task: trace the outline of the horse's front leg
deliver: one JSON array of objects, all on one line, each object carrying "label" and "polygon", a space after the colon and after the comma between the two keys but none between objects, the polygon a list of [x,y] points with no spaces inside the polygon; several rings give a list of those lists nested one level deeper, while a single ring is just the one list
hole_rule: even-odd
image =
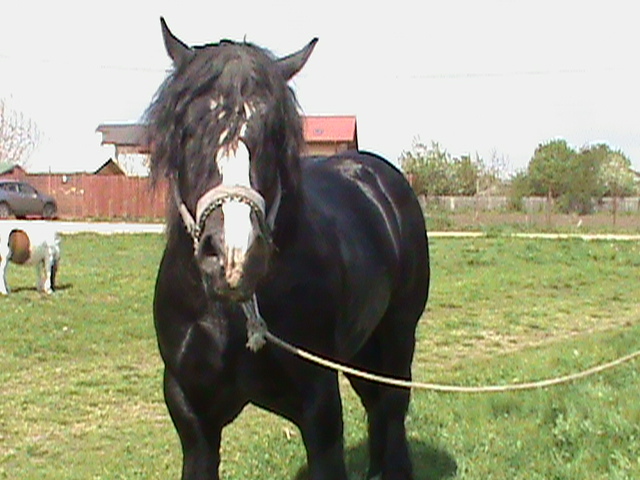
[{"label": "horse's front leg", "polygon": [[338,376],[334,372],[323,373],[321,380],[309,387],[305,394],[301,420],[299,424],[307,452],[307,458],[310,480],[347,480],[347,476],[344,458],[344,449],[342,407],[338,384]]},{"label": "horse's front leg", "polygon": [[0,294],[5,295],[9,294],[9,290],[6,279],[6,274],[8,266],[8,261],[9,263],[8,257],[9,251],[0,250]]},{"label": "horse's front leg", "polygon": [[170,414],[181,441],[183,456],[182,480],[219,480],[220,448],[222,429],[230,419],[235,417],[243,407],[239,404],[233,407],[216,409],[215,401],[212,405],[212,409],[205,414],[196,411],[179,384],[172,375],[165,370],[164,387],[165,400]]}]

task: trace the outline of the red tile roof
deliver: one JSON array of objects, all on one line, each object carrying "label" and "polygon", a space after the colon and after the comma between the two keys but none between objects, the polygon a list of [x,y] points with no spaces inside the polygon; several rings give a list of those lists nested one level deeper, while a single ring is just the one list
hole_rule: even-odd
[{"label": "red tile roof", "polygon": [[356,116],[303,116],[304,138],[306,142],[353,142],[357,141]]}]

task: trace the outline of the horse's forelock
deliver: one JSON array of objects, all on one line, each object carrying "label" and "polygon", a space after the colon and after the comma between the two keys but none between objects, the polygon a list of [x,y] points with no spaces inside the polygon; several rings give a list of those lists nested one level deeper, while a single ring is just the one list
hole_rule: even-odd
[{"label": "horse's forelock", "polygon": [[152,147],[151,170],[154,181],[173,175],[186,166],[190,177],[203,183],[210,182],[212,171],[211,162],[220,146],[219,138],[225,128],[237,136],[237,127],[230,115],[219,119],[213,112],[212,102],[221,101],[233,110],[248,102],[264,103],[273,119],[267,121],[275,132],[262,132],[259,136],[266,141],[277,143],[279,148],[278,157],[280,174],[288,191],[297,188],[299,177],[298,157],[302,144],[302,128],[295,97],[276,67],[275,58],[270,52],[250,44],[224,41],[219,44],[194,48],[195,54],[189,62],[180,66],[164,81],[147,113]]}]

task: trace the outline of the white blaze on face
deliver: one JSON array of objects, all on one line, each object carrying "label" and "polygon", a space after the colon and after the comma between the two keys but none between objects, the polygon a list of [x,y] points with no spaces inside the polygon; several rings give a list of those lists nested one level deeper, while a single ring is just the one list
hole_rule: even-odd
[{"label": "white blaze on face", "polygon": [[[253,239],[253,230],[251,222],[251,208],[246,203],[232,200],[222,204],[224,241],[225,269],[226,280],[232,288],[237,286],[242,276],[245,256]],[[222,149],[223,153],[219,154],[217,160],[217,165],[222,178],[222,184],[228,186],[243,186],[251,188],[250,179],[250,153],[243,141],[239,141],[235,151]]]}]

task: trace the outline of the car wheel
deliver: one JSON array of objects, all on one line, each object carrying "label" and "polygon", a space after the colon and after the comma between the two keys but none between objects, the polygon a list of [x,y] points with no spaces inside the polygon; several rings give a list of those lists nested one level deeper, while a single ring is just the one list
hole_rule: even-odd
[{"label": "car wheel", "polygon": [[48,203],[44,205],[43,212],[42,214],[45,219],[51,219],[55,217],[56,213],[56,207],[54,204]]},{"label": "car wheel", "polygon": [[0,203],[0,218],[8,218],[11,214],[11,210],[8,204],[3,202],[4,203]]}]

